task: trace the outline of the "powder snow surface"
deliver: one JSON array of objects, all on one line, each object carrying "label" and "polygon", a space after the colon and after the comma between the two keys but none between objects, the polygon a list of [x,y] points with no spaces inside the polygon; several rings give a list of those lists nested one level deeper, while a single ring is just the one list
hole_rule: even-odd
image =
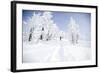
[{"label": "powder snow surface", "polygon": [[37,63],[42,62],[40,63],[55,62],[60,62],[67,61],[65,62],[70,61],[82,61],[91,59],[91,50],[90,46],[86,45],[89,44],[89,41],[82,41],[80,40],[78,44],[74,44],[70,43],[66,40],[52,40],[50,41],[40,41],[37,43],[27,42],[23,42],[23,63]]}]

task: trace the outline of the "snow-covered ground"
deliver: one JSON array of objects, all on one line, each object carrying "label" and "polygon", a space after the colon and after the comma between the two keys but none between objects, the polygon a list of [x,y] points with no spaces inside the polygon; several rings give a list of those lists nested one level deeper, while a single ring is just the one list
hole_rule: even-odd
[{"label": "snow-covered ground", "polygon": [[49,41],[40,41],[37,43],[35,43],[23,42],[23,63],[36,63],[40,62],[44,63],[49,62],[56,62],[71,61],[82,61],[91,59],[91,48],[89,44],[91,43],[88,41],[79,41],[80,44],[76,44],[74,45],[69,42],[66,40],[51,40]]}]

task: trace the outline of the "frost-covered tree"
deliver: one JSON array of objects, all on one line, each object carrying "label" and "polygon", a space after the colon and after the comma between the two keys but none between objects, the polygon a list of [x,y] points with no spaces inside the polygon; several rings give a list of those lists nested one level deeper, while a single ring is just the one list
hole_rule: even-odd
[{"label": "frost-covered tree", "polygon": [[53,18],[52,12],[43,12],[43,14],[39,13],[35,14],[37,13],[33,13],[33,15],[30,19],[29,24],[28,22],[29,26],[29,34],[28,41],[36,41],[43,40],[47,40],[51,39],[52,34],[50,33],[52,28],[53,23],[52,16]]},{"label": "frost-covered tree", "polygon": [[73,44],[77,44],[79,40],[79,25],[78,25],[73,17],[72,18],[71,16],[70,21],[68,25],[69,31],[68,29],[70,40],[72,43]]},{"label": "frost-covered tree", "polygon": [[42,16],[43,20],[43,29],[44,27],[43,36],[43,40],[50,40],[52,35],[50,32],[51,32],[51,29],[54,22],[53,23],[52,16],[53,18],[52,12],[44,12]]},{"label": "frost-covered tree", "polygon": [[34,13],[30,20],[29,25],[29,41],[35,41],[36,42],[40,39],[41,35],[42,25],[43,27],[42,23],[42,19],[40,15],[42,15],[40,13],[36,14]]}]

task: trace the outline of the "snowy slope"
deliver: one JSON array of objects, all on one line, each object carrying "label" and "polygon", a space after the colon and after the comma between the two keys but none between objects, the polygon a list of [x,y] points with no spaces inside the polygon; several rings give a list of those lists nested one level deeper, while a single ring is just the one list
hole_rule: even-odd
[{"label": "snowy slope", "polygon": [[39,62],[53,62],[68,61],[81,61],[90,59],[90,55],[91,55],[90,53],[91,49],[89,47],[81,45],[84,43],[81,44],[73,45],[71,43],[67,43],[69,42],[65,40],[60,41],[59,39],[59,41],[55,40],[50,40],[52,41],[41,41],[38,43],[32,43],[24,42],[23,45],[24,50],[23,51],[23,63]]}]

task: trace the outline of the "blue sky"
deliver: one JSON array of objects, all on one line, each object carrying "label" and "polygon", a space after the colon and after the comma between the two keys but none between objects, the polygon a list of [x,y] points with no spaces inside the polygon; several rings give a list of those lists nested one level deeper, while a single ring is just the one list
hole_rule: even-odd
[{"label": "blue sky", "polygon": [[[71,17],[73,17],[78,25],[80,26],[80,33],[81,33],[85,36],[86,36],[88,40],[90,40],[91,30],[91,14],[90,13],[86,13],[72,12],[58,12],[54,11],[53,13],[52,11],[53,19],[52,17],[53,20],[59,28],[61,30],[66,32],[67,30],[67,25],[69,24],[70,18]],[[41,15],[44,11],[29,10],[28,10],[23,10],[23,17],[22,17],[24,22],[25,20],[27,22],[30,17],[32,17],[32,16],[34,12],[37,13],[41,13]]]}]

